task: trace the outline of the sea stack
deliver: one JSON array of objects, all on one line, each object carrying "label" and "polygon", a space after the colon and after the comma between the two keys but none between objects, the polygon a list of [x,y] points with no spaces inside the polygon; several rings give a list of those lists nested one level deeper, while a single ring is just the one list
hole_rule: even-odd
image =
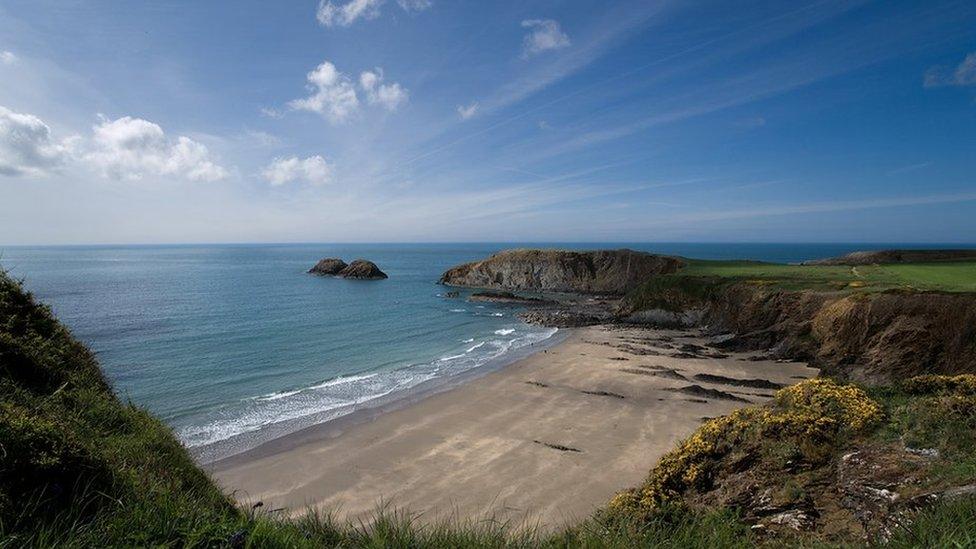
[{"label": "sea stack", "polygon": [[349,264],[339,258],[324,258],[318,262],[307,273],[323,276],[333,276],[343,278],[358,280],[376,280],[389,278],[386,274],[378,268],[376,264],[370,261],[362,259],[358,259]]},{"label": "sea stack", "polygon": [[386,274],[378,268],[376,264],[370,261],[362,259],[357,259],[348,265],[339,272],[338,276],[343,278],[361,280],[375,280],[389,278]]},{"label": "sea stack", "polygon": [[347,263],[338,258],[324,258],[315,264],[307,273],[323,276],[336,276],[344,269],[348,267]]}]

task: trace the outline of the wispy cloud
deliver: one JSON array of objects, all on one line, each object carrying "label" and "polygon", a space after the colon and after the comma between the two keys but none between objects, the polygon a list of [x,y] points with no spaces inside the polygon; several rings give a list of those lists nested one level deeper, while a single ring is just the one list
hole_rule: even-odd
[{"label": "wispy cloud", "polygon": [[926,88],[949,86],[972,86],[976,85],[976,51],[967,55],[959,64],[954,67],[938,66],[931,68],[925,73],[923,83]]},{"label": "wispy cloud", "polygon": [[[321,25],[328,27],[333,27],[337,26],[346,27],[350,26],[359,20],[369,20],[379,17],[385,0],[349,0],[345,2],[330,0],[320,0],[316,13],[316,18]],[[426,10],[433,6],[432,0],[397,0],[398,7],[407,12],[417,12]]]},{"label": "wispy cloud", "polygon": [[471,118],[477,114],[479,107],[479,102],[474,102],[467,105],[461,105],[457,107],[457,112],[461,120],[467,120]]},{"label": "wispy cloud", "polygon": [[561,29],[559,22],[551,19],[534,19],[530,20],[523,20],[520,25],[524,28],[529,29],[529,33],[523,37],[522,57],[527,58],[544,52],[566,48],[571,45],[570,37]]},{"label": "wispy cloud", "polygon": [[340,26],[349,26],[360,19],[368,20],[378,17],[383,0],[351,0],[345,3],[321,0],[316,11],[316,18],[319,23],[327,27]]},{"label": "wispy cloud", "polygon": [[405,11],[422,11],[430,8],[434,5],[432,0],[397,0],[398,5]]},{"label": "wispy cloud", "polygon": [[931,166],[933,163],[929,161],[902,166],[891,170],[886,173],[890,176],[911,172]]},{"label": "wispy cloud", "polygon": [[262,172],[262,176],[273,186],[280,186],[293,182],[304,182],[314,185],[323,185],[333,181],[335,174],[335,167],[319,155],[315,155],[301,159],[295,156],[274,159]]},{"label": "wispy cloud", "polygon": [[13,53],[9,51],[5,50],[0,50],[0,64],[7,65],[12,65],[18,62],[19,58]]},{"label": "wispy cloud", "polygon": [[976,191],[951,194],[940,194],[899,197],[880,197],[858,200],[819,202],[807,202],[800,204],[774,204],[758,207],[739,209],[726,209],[694,212],[676,216],[663,216],[634,225],[633,227],[677,226],[713,221],[745,219],[804,214],[878,209],[976,201]]}]

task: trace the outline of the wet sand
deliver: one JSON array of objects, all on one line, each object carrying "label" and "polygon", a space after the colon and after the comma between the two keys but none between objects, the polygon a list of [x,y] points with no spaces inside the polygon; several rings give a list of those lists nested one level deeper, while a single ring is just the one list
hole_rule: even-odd
[{"label": "wet sand", "polygon": [[705,418],[725,414],[739,407],[768,400],[776,389],[761,381],[743,385],[735,380],[761,380],[786,385],[817,374],[803,364],[750,359],[755,353],[723,353],[703,347],[705,340],[683,332],[611,327],[589,327],[575,330],[564,342],[480,378],[392,411],[341,421],[207,466],[218,482],[243,502],[263,501],[266,509],[279,508],[295,515],[312,506],[355,521],[366,520],[382,503],[410,511],[429,523],[446,519],[478,520],[490,517],[514,524],[553,529],[586,517],[620,490],[639,484],[659,457],[692,432]]}]

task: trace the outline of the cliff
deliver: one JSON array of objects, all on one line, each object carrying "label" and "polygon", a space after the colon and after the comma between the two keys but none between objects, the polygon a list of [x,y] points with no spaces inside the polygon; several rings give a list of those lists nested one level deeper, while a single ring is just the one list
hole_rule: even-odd
[{"label": "cliff", "polygon": [[699,325],[716,334],[731,334],[720,344],[729,348],[764,350],[775,357],[807,360],[822,370],[823,375],[870,384],[888,384],[910,375],[976,373],[976,294],[890,291],[880,292],[850,292],[777,289],[751,282],[676,276],[653,281],[639,293],[629,295],[618,312],[622,318],[639,322]]},{"label": "cliff", "polygon": [[442,275],[440,283],[447,285],[517,291],[572,292],[576,293],[622,295],[631,290],[647,279],[658,275],[676,272],[683,265],[682,259],[627,250],[574,251],[530,249],[517,249],[499,252],[486,259],[453,267]]}]

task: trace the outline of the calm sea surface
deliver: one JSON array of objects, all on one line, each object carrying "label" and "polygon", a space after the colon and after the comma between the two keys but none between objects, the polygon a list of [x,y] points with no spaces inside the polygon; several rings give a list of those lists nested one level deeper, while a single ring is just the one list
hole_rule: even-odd
[{"label": "calm sea surface", "polygon": [[[511,244],[303,245],[220,245],[56,247],[0,247],[0,265],[19,278],[98,354],[106,373],[122,396],[149,408],[170,424],[189,447],[209,447],[235,440],[234,451],[398,396],[421,384],[447,380],[527,351],[552,337],[556,330],[525,325],[515,318],[518,309],[446,298],[436,279],[450,266],[484,257]],[[784,262],[833,256],[857,249],[879,248],[871,245],[689,244],[559,244],[552,247],[588,249],[625,246],[636,249],[710,259],[740,258]],[[391,277],[382,281],[351,281],[307,275],[305,271],[321,257],[370,258]]]}]

